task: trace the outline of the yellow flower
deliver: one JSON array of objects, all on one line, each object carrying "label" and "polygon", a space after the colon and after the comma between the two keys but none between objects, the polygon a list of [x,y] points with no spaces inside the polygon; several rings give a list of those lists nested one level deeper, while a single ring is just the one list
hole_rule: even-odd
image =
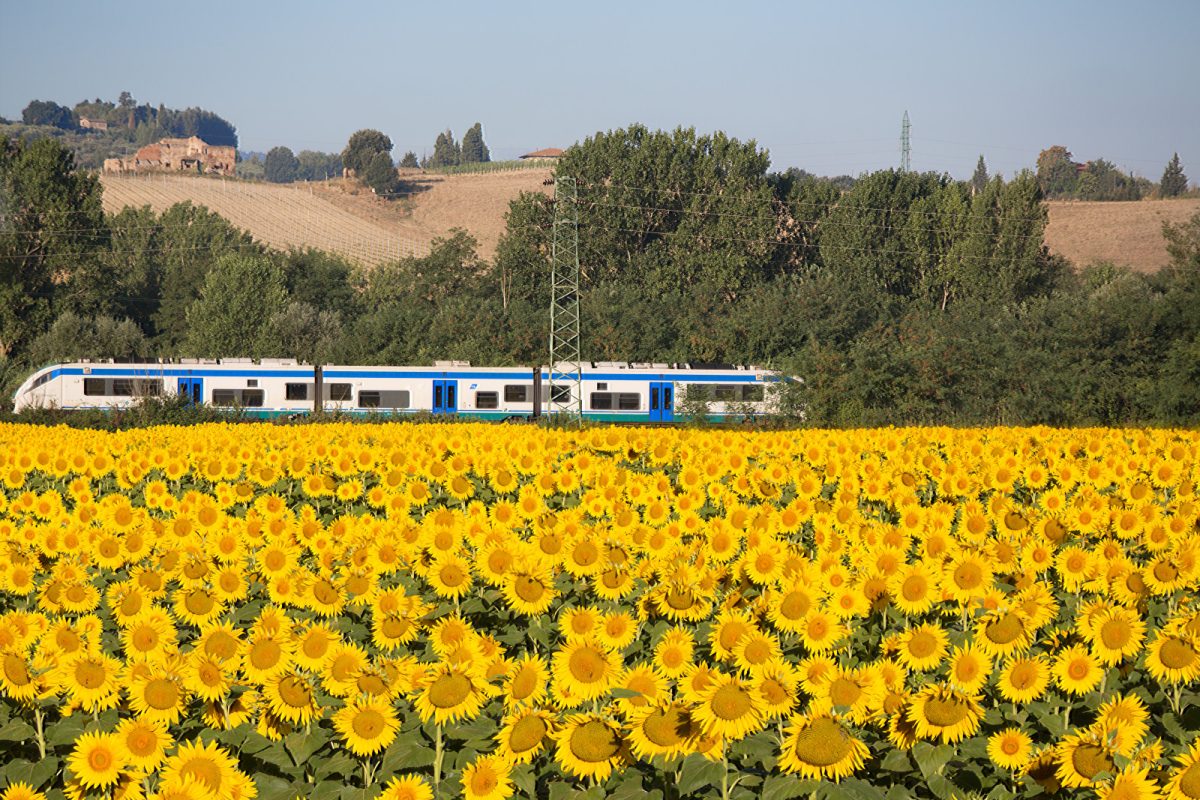
[{"label": "yellow flower", "polygon": [[86,789],[103,789],[115,785],[121,777],[126,763],[117,736],[113,734],[92,732],[81,734],[75,741],[72,752],[68,759],[68,766],[75,777]]},{"label": "yellow flower", "polygon": [[988,739],[987,750],[989,758],[998,768],[1012,770],[1022,770],[1031,758],[1033,750],[1032,740],[1028,734],[1016,727],[1010,727],[991,735]]},{"label": "yellow flower", "polygon": [[856,738],[834,717],[828,715],[798,716],[790,723],[785,733],[778,764],[783,771],[797,774],[802,778],[819,780],[826,779],[836,782],[862,768],[869,755],[868,749],[862,741]]},{"label": "yellow flower", "polygon": [[572,715],[566,719],[562,728],[555,736],[556,742],[555,759],[564,771],[577,777],[603,781],[609,777],[621,761],[625,742],[619,729],[601,717],[590,715]]},{"label": "yellow flower", "polygon": [[395,710],[390,703],[372,698],[354,701],[334,714],[332,719],[334,726],[350,751],[361,757],[371,756],[387,748],[395,738],[400,726]]},{"label": "yellow flower", "polygon": [[510,779],[511,765],[503,758],[493,755],[479,755],[463,769],[462,775],[463,795],[466,800],[505,800],[512,796],[513,791]]}]

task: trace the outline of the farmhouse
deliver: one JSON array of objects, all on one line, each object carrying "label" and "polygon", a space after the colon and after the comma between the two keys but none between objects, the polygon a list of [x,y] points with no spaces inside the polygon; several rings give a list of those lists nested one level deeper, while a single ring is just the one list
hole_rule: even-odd
[{"label": "farmhouse", "polygon": [[108,127],[107,121],[101,120],[95,120],[85,117],[81,117],[79,121],[80,128],[84,129],[88,129],[96,131],[107,131]]},{"label": "farmhouse", "polygon": [[533,162],[556,162],[563,156],[564,150],[557,148],[548,148],[535,151],[519,156],[521,160]]},{"label": "farmhouse", "polygon": [[231,176],[235,173],[236,151],[234,147],[209,145],[197,136],[186,138],[168,138],[141,148],[132,157],[123,159],[106,159],[103,170],[107,173],[120,173],[153,171],[200,172]]}]

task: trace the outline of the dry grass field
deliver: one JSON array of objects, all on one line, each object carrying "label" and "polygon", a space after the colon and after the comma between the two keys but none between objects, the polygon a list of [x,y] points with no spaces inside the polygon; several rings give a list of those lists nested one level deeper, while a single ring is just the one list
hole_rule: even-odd
[{"label": "dry grass field", "polygon": [[431,242],[459,226],[478,238],[482,257],[491,258],[503,229],[509,201],[523,191],[551,191],[543,183],[550,170],[534,169],[507,172],[447,176],[417,173],[406,176],[406,186],[414,191],[400,200],[386,201],[344,180],[286,185],[262,184],[206,177],[174,175],[102,176],[104,210],[114,212],[126,206],[149,206],[160,212],[175,203],[187,200],[211,209],[270,246],[281,248],[310,246],[334,252],[369,266],[407,255],[427,254]]},{"label": "dry grass field", "polygon": [[1181,223],[1200,211],[1200,199],[1115,202],[1049,201],[1049,223],[1044,237],[1050,250],[1067,258],[1080,268],[1102,260],[1123,266],[1129,266],[1143,272],[1155,272],[1168,264],[1169,258],[1161,231],[1163,222]]}]

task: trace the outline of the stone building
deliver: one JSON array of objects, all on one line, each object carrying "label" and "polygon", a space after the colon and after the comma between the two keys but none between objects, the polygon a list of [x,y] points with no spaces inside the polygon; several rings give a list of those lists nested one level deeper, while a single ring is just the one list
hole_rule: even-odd
[{"label": "stone building", "polygon": [[229,146],[214,146],[208,144],[197,136],[186,138],[167,138],[141,148],[131,157],[122,159],[107,159],[104,163],[104,171],[114,173],[132,173],[152,171],[192,172],[234,176],[236,163],[236,148]]}]

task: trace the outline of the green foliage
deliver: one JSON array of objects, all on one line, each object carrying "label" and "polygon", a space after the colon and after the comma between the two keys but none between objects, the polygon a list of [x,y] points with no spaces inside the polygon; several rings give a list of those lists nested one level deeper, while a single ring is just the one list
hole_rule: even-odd
[{"label": "green foliage", "polygon": [[42,139],[26,144],[0,137],[0,356],[20,350],[49,324],[55,284],[66,277],[69,292],[80,274],[94,267],[97,253],[107,244],[97,178],[77,171],[71,152],[54,140]]},{"label": "green foliage", "polygon": [[[433,154],[422,162],[422,166],[428,168],[436,168],[459,165],[462,161],[462,151],[460,146],[455,140],[451,130],[447,128],[444,132],[439,133],[435,142]],[[482,137],[479,142],[482,146]]]},{"label": "green foliage", "polygon": [[344,166],[361,176],[378,154],[382,153],[386,154],[391,152],[393,145],[389,137],[376,130],[370,129],[362,129],[352,134],[345,149],[341,152],[341,160]]},{"label": "green foliage", "polygon": [[1160,183],[1160,193],[1163,198],[1176,197],[1183,193],[1187,190],[1187,178],[1182,168],[1177,151],[1165,168]]},{"label": "green foliage", "polygon": [[300,168],[300,162],[289,148],[282,146],[277,146],[268,151],[264,160],[264,176],[267,181],[278,183],[289,183],[295,180]]},{"label": "green foliage", "polygon": [[151,344],[137,324],[127,318],[119,320],[109,317],[84,318],[68,310],[61,314],[46,332],[35,340],[30,349],[30,359],[35,365],[84,359],[111,358],[122,360],[140,360],[150,357],[153,351]]},{"label": "green foliage", "polygon": [[983,155],[981,154],[978,161],[970,182],[973,193],[981,192],[987,186],[989,179],[986,164]]},{"label": "green foliage", "polygon": [[362,179],[372,190],[377,195],[387,197],[394,194],[398,188],[398,174],[390,156],[387,152],[378,152],[371,159],[362,175]]},{"label": "green foliage", "polygon": [[490,158],[490,153],[483,139],[481,123],[477,122],[464,134],[461,146],[460,164],[489,162]]},{"label": "green foliage", "polygon": [[283,270],[268,257],[245,254],[225,256],[218,260],[206,277],[199,298],[187,308],[187,333],[184,348],[186,354],[205,357],[241,355],[255,357],[274,351],[276,346],[270,339],[270,318],[285,306],[287,296]]},{"label": "green foliage", "polygon": [[420,165],[416,155],[413,151],[406,151],[399,165],[402,168],[418,168]]},{"label": "green foliage", "polygon": [[77,126],[71,110],[52,101],[35,100],[30,102],[22,112],[22,121],[28,125],[46,125],[64,129],[72,129]]},{"label": "green foliage", "polygon": [[343,168],[341,156],[337,154],[324,153],[310,150],[302,150],[297,155],[298,166],[295,177],[296,180],[316,181],[340,177]]},{"label": "green foliage", "polygon": [[1037,161],[1037,178],[1044,194],[1051,197],[1074,193],[1078,180],[1078,172],[1071,153],[1064,147],[1056,145],[1040,152]]}]

